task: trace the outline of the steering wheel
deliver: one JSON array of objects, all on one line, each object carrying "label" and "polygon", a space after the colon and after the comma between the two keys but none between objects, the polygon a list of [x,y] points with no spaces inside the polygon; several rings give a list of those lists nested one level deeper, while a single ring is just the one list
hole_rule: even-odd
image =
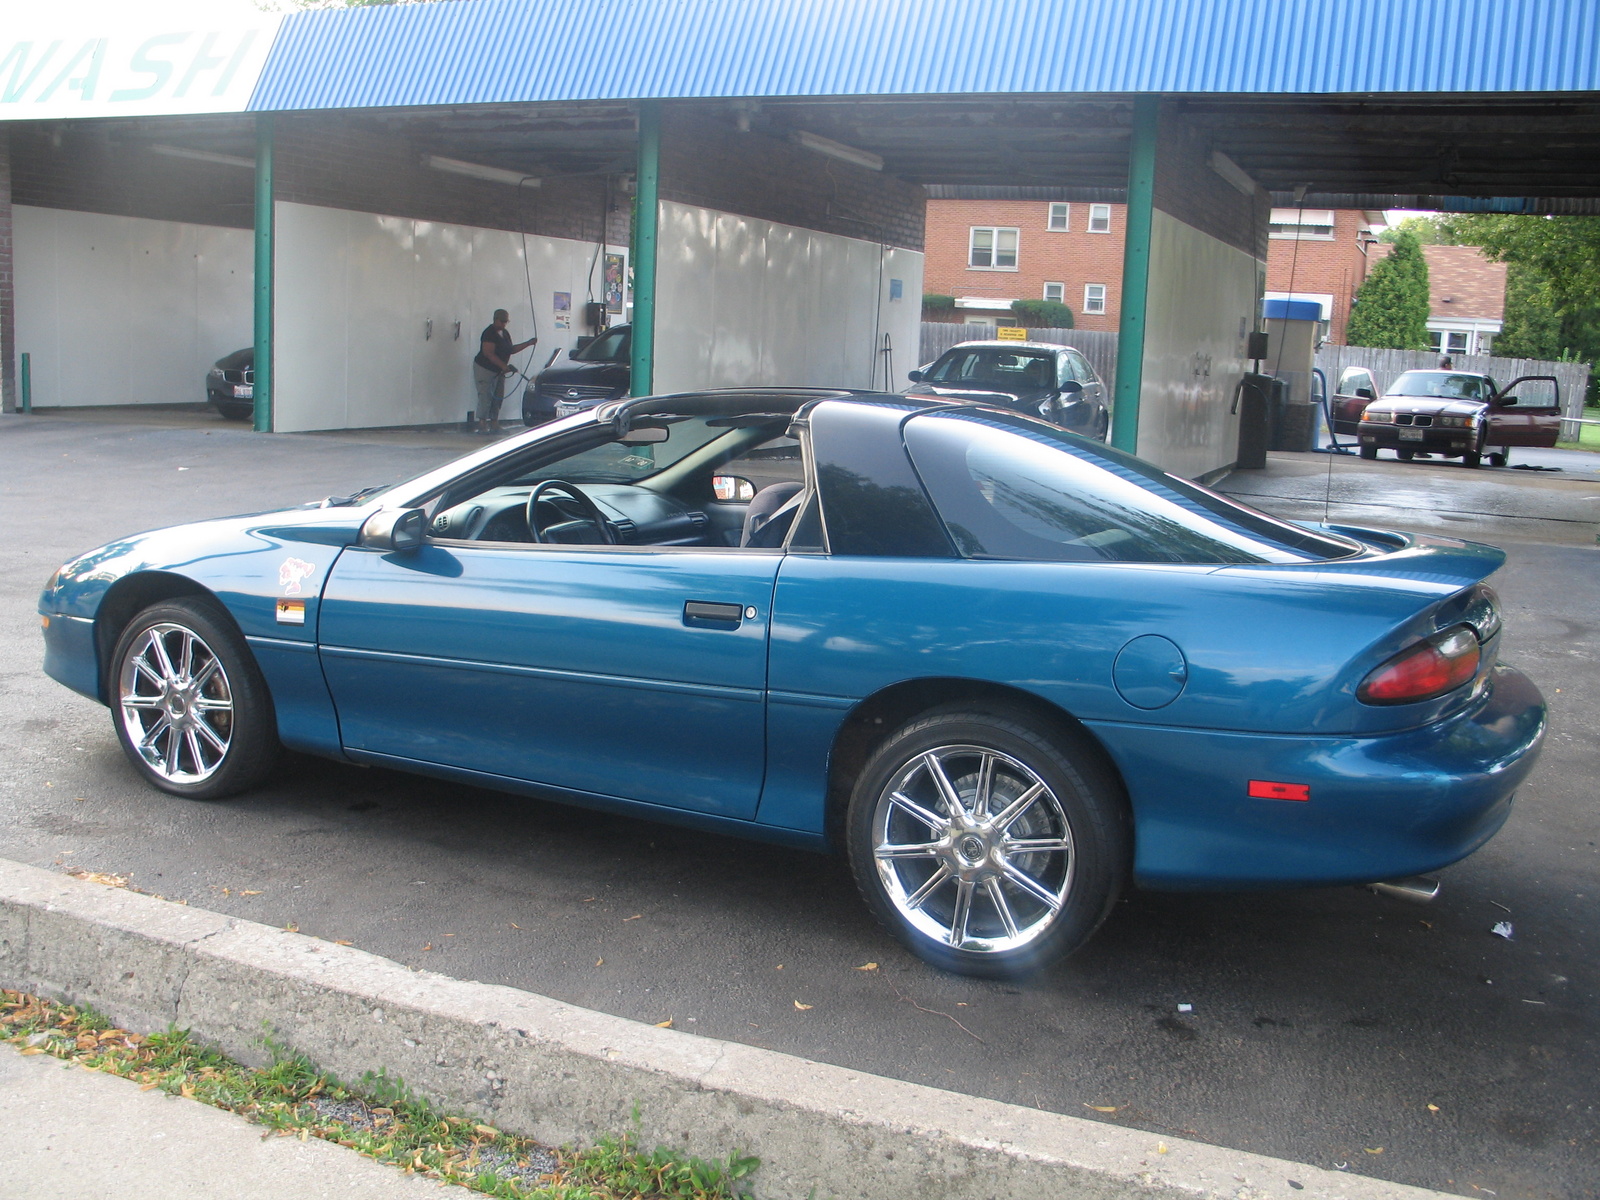
[{"label": "steering wheel", "polygon": [[[594,500],[572,483],[557,479],[548,479],[540,482],[531,491],[526,505],[525,518],[532,540],[536,543],[554,542],[553,533],[589,526],[597,533],[599,542],[606,544],[617,544],[616,530],[604,516]],[[583,518],[554,523],[541,529],[536,517],[537,506],[550,493],[561,493],[575,500],[584,513]]]}]

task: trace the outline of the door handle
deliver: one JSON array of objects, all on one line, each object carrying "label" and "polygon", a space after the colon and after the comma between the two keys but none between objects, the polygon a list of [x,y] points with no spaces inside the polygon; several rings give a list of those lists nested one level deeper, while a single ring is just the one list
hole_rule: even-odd
[{"label": "door handle", "polygon": [[736,627],[745,613],[742,605],[731,603],[696,601],[685,601],[683,615],[685,623],[713,623],[719,626]]}]

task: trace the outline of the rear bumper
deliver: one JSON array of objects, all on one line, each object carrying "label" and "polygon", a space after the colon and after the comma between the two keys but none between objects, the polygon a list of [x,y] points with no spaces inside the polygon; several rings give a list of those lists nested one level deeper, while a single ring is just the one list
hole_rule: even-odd
[{"label": "rear bumper", "polygon": [[[1118,724],[1091,724],[1121,770],[1134,808],[1136,833],[1135,877],[1142,886],[1175,889],[1267,888],[1332,885],[1398,878],[1442,868],[1472,853],[1497,832],[1509,815],[1514,793],[1535,764],[1545,730],[1545,704],[1536,687],[1518,671],[1499,665],[1471,706],[1439,723],[1385,736],[1344,738],[1265,736]],[[1251,799],[1246,792],[1251,779],[1307,784],[1310,801]]]}]

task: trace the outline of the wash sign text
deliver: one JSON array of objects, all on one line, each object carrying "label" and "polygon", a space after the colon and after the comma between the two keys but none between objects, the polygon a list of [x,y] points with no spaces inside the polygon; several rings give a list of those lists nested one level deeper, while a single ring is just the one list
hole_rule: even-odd
[{"label": "wash sign text", "polygon": [[150,27],[95,30],[52,28],[0,32],[0,121],[245,111],[283,17],[263,13],[262,20],[248,25],[153,32]]}]

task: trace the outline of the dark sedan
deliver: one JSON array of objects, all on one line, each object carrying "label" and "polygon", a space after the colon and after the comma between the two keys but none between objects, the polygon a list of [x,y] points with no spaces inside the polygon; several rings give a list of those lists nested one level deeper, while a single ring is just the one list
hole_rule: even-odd
[{"label": "dark sedan", "polygon": [[254,409],[253,373],[254,359],[254,347],[247,347],[235,351],[217,360],[206,375],[205,386],[207,400],[224,418],[247,421],[253,417]]},{"label": "dark sedan", "polygon": [[986,341],[962,343],[948,350],[929,367],[908,373],[913,385],[905,390],[907,395],[996,405],[1030,416],[1039,416],[1075,433],[1105,441],[1111,420],[1106,387],[1087,360],[1076,349],[1048,343]]},{"label": "dark sedan", "polygon": [[1380,399],[1370,403],[1362,413],[1359,429],[1360,457],[1375,460],[1380,449],[1392,449],[1403,462],[1421,453],[1460,458],[1467,467],[1478,468],[1486,455],[1493,466],[1506,466],[1511,447],[1554,447],[1560,427],[1559,383],[1551,376],[1521,376],[1501,390],[1489,375],[1442,370],[1416,370],[1403,373]]},{"label": "dark sedan", "polygon": [[522,412],[525,425],[532,426],[582,411],[608,400],[619,399],[628,395],[631,381],[631,326],[618,324],[568,354],[569,361],[554,366],[555,360],[536,376],[532,384],[524,391]]}]

